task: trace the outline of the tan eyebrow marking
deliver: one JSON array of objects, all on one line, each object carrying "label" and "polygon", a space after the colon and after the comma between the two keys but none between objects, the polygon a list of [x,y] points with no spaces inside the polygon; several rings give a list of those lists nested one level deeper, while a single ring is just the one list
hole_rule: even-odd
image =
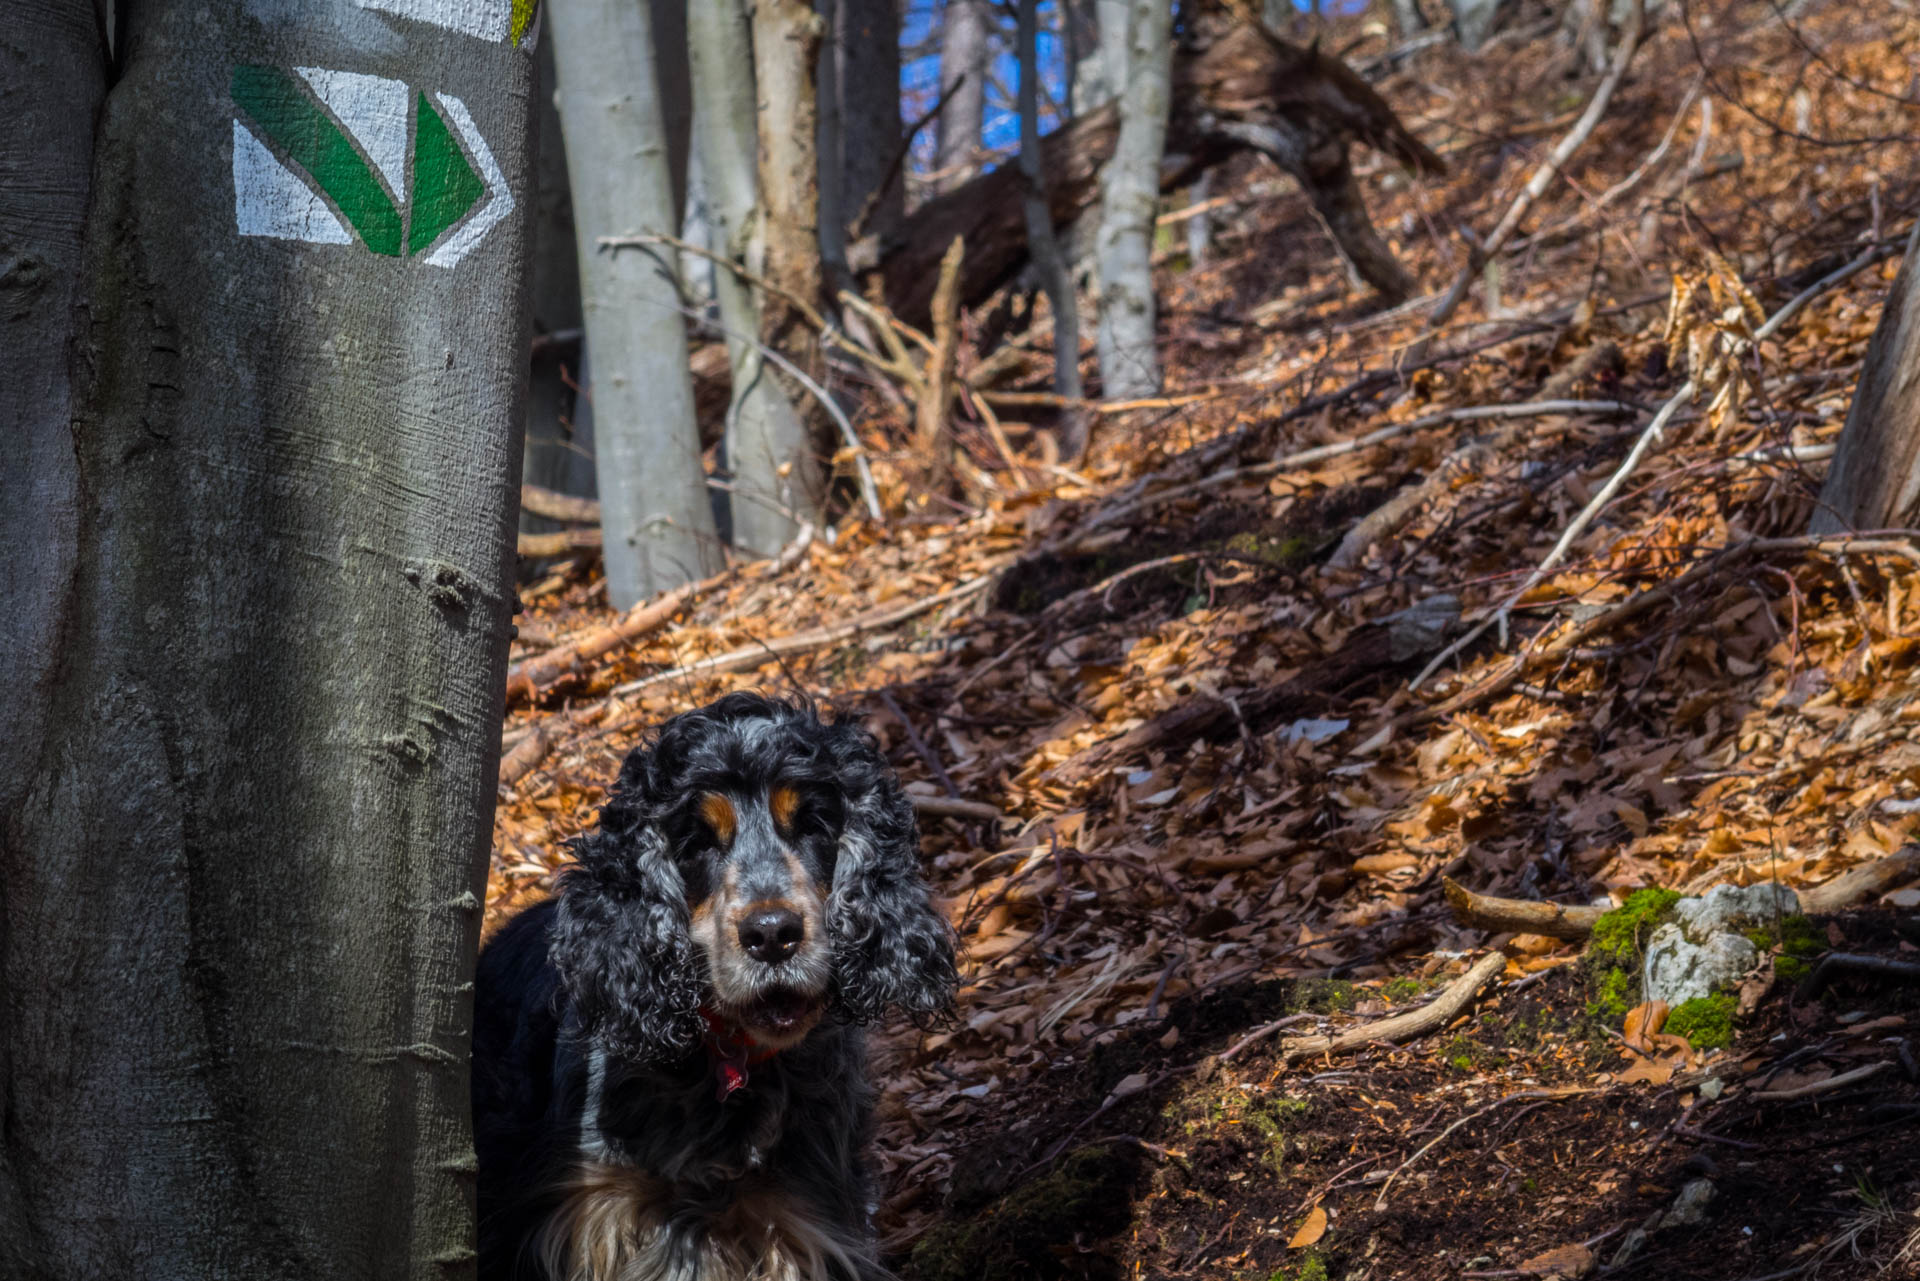
[{"label": "tan eyebrow marking", "polygon": [[737,819],[732,803],[727,797],[715,792],[706,792],[699,798],[698,809],[701,818],[711,830],[722,845],[730,845],[735,834]]},{"label": "tan eyebrow marking", "polygon": [[769,808],[777,825],[783,828],[790,826],[800,804],[800,795],[795,788],[783,785],[774,788],[769,797]]}]

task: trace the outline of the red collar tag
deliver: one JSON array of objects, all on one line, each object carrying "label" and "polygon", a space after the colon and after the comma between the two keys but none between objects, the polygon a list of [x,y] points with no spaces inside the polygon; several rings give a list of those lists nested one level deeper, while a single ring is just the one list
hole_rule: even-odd
[{"label": "red collar tag", "polygon": [[703,1006],[698,1010],[708,1026],[709,1032],[706,1042],[709,1055],[713,1062],[717,1085],[717,1098],[723,1102],[735,1091],[747,1086],[749,1066],[770,1060],[778,1051],[756,1047],[750,1035],[728,1025],[714,1012]]}]

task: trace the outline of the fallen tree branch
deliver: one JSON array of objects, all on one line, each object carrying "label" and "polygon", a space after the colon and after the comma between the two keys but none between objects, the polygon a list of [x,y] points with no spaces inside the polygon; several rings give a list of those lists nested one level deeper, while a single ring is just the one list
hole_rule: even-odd
[{"label": "fallen tree branch", "polygon": [[1920,878],[1920,844],[1909,844],[1882,859],[1859,865],[1828,882],[1801,892],[1799,896],[1803,911],[1810,913],[1831,913],[1878,895],[1909,880]]},{"label": "fallen tree branch", "polygon": [[1329,1036],[1323,1035],[1282,1040],[1280,1056],[1287,1060],[1337,1053],[1380,1043],[1399,1044],[1450,1023],[1505,966],[1507,958],[1499,952],[1492,952],[1475,963],[1466,973],[1452,981],[1434,1000],[1416,1010],[1382,1019]]},{"label": "fallen tree branch", "polygon": [[[507,674],[506,705],[531,700],[569,674],[665,625],[694,599],[731,578],[738,571],[730,570],[681,586],[634,607],[621,620],[514,665]],[[776,558],[753,567],[761,575],[774,576],[792,567],[804,554],[814,535],[812,524],[803,524],[797,536]]]},{"label": "fallen tree branch", "polygon": [[540,534],[521,533],[516,536],[516,553],[522,559],[543,559],[568,555],[574,552],[598,550],[602,545],[602,531],[596,527],[585,527]]},{"label": "fallen tree branch", "polygon": [[623,684],[612,692],[617,696],[624,696],[663,682],[748,669],[791,656],[833,646],[875,631],[884,630],[934,608],[978,595],[991,583],[993,575],[988,573],[941,593],[907,605],[881,611],[832,627],[813,629],[723,653]]},{"label": "fallen tree branch", "polygon": [[926,817],[956,818],[972,821],[998,822],[1007,817],[1001,810],[990,804],[953,797],[941,797],[913,794],[908,796],[916,813]]},{"label": "fallen tree branch", "polygon": [[562,493],[531,484],[523,484],[521,488],[521,509],[524,513],[569,523],[598,525],[601,518],[600,506],[597,500]]},{"label": "fallen tree branch", "polygon": [[1569,941],[1583,940],[1591,933],[1594,924],[1607,909],[1593,906],[1567,906],[1541,901],[1498,898],[1474,893],[1450,878],[1443,878],[1444,895],[1456,919],[1463,925],[1491,932],[1531,933]]},{"label": "fallen tree branch", "polygon": [[1791,1101],[1833,1091],[1859,1082],[1875,1075],[1894,1065],[1891,1060],[1880,1060],[1823,1080],[1788,1089],[1771,1091],[1756,1091],[1750,1097],[1756,1101],[1777,1102]]},{"label": "fallen tree branch", "polygon": [[498,781],[499,787],[513,787],[543,761],[553,745],[554,737],[545,727],[536,725],[502,758]]}]

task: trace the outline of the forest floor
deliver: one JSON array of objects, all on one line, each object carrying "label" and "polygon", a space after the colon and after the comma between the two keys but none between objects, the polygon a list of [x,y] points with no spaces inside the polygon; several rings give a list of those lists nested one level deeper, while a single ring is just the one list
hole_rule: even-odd
[{"label": "forest floor", "polygon": [[[577,665],[510,707],[488,917],[539,897],[645,728],[736,688],[806,697],[870,725],[920,799],[926,866],[966,948],[958,1017],[948,1028],[878,1032],[880,1225],[901,1272],[922,1278],[1587,1276],[1709,1278],[1920,1276],[1920,988],[1855,975],[1802,1002],[1785,983],[1759,983],[1726,1049],[1688,1047],[1650,1067],[1617,1018],[1598,1013],[1577,945],[1464,928],[1442,900],[1443,876],[1485,893],[1579,904],[1649,886],[1816,885],[1904,846],[1920,823],[1920,559],[1911,530],[1845,545],[1801,538],[1920,197],[1911,164],[1920,19],[1898,6],[1666,6],[1608,111],[1450,321],[1423,343],[1423,321],[1599,82],[1541,28],[1470,57],[1443,41],[1385,67],[1386,39],[1337,22],[1326,35],[1452,168],[1421,180],[1363,153],[1360,176],[1378,226],[1430,294],[1388,311],[1352,285],[1301,196],[1273,170],[1238,161],[1215,187],[1213,251],[1195,265],[1170,227],[1158,278],[1169,405],[1101,416],[1084,465],[1046,465],[1033,423],[1003,423],[1022,460],[1016,476],[969,417],[959,439],[987,480],[964,509],[915,495],[907,425],[877,394],[860,423],[890,519],[848,518],[776,563],[742,566],[662,613],[673,620]],[[1449,1027],[1405,1043],[1305,1058],[1254,1032],[1284,1018],[1288,1036],[1351,1027],[1422,1000],[1492,948],[1507,967]],[[526,586],[516,664],[618,623],[585,559]],[[1820,924],[1833,948],[1920,960],[1920,891],[1908,886]],[[1047,387],[1045,331],[1026,335],[1025,390]],[[1501,419],[1485,410],[1545,400],[1615,405]],[[1673,402],[1664,430],[1623,470],[1659,406]],[[1503,624],[1443,650],[1510,604]],[[1773,333],[1760,322],[1806,295]]]}]

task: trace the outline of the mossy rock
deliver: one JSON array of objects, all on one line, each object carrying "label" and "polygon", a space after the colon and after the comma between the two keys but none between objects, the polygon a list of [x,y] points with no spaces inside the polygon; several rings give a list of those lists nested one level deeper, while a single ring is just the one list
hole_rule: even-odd
[{"label": "mossy rock", "polygon": [[1651,888],[1633,892],[1619,907],[1602,915],[1592,928],[1584,958],[1590,996],[1588,1013],[1595,1018],[1617,1023],[1640,1001],[1640,975],[1645,946],[1655,929],[1669,919],[1682,895],[1670,889]]},{"label": "mossy rock", "polygon": [[1772,952],[1774,973],[1782,982],[1797,983],[1808,975],[1815,960],[1830,948],[1824,929],[1806,916],[1798,913],[1783,916],[1776,927],[1770,925],[1745,931],[1745,936],[1763,952]]},{"label": "mossy rock", "polygon": [[926,1281],[1019,1281],[1082,1275],[1117,1275],[1117,1265],[1102,1267],[1098,1256],[1075,1255],[1071,1272],[1063,1259],[1072,1244],[1093,1245],[1121,1231],[1130,1219],[1132,1186],[1139,1166],[1131,1148],[1117,1145],[1087,1145],[1068,1154],[1052,1171],[1019,1185],[981,1213],[963,1222],[946,1222],[934,1228],[912,1249],[912,1273]]}]

